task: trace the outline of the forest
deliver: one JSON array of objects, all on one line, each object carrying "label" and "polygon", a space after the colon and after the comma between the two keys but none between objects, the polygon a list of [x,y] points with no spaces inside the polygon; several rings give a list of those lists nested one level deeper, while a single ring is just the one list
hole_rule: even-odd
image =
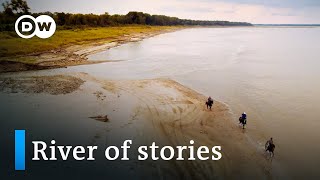
[{"label": "forest", "polygon": [[60,12],[53,12],[32,13],[26,1],[22,0],[11,0],[10,2],[6,2],[2,4],[4,10],[0,14],[0,31],[14,31],[14,24],[17,18],[23,15],[27,14],[36,17],[40,15],[48,15],[54,18],[55,21],[60,29],[70,29],[80,27],[107,27],[114,26],[131,25],[135,24],[139,25],[162,26],[174,26],[178,25],[187,26],[252,26],[252,24],[244,22],[215,21],[196,20],[184,19],[180,19],[176,17],[171,17],[163,15],[151,15],[147,13],[131,11],[125,15],[121,15],[117,14],[111,15],[106,12],[106,13],[98,15],[96,14],[75,14]]}]

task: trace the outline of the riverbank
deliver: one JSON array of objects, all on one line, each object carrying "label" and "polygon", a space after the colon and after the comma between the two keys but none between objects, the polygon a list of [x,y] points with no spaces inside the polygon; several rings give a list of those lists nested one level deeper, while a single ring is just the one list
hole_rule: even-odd
[{"label": "riverbank", "polygon": [[[88,121],[99,121],[107,130],[100,131],[90,138],[93,142],[86,142],[92,144],[99,141],[105,142],[104,137],[114,137],[116,133],[123,133],[122,136],[130,136],[134,142],[140,142],[147,145],[155,140],[158,144],[175,146],[188,144],[190,140],[194,140],[196,148],[202,145],[210,147],[218,145],[222,147],[223,158],[218,161],[175,161],[161,162],[160,170],[167,173],[161,177],[189,177],[193,179],[216,177],[230,179],[254,177],[261,179],[262,177],[271,178],[270,165],[262,153],[249,143],[242,129],[235,123],[228,107],[216,100],[212,111],[206,109],[204,103],[207,97],[172,80],[163,78],[155,79],[129,80],[113,80],[97,78],[85,73],[35,77],[8,77],[0,79],[1,83],[1,93],[10,93],[12,98],[22,93],[25,98],[31,96],[46,97],[56,96],[58,100],[61,95],[65,100],[76,95],[87,100],[79,104],[91,102],[85,115]],[[155,177],[159,177],[158,171],[159,162],[150,162],[154,165],[145,168]],[[46,112],[38,98],[34,103],[38,104],[34,111]],[[74,109],[66,112],[76,116],[83,113],[77,111],[76,104]],[[40,79],[48,83],[44,88]],[[68,116],[60,113],[59,116]],[[70,89],[71,84],[75,85]],[[49,89],[45,87],[53,87]]]},{"label": "riverbank", "polygon": [[178,26],[124,26],[122,27],[88,28],[86,29],[61,30],[57,31],[53,37],[48,39],[41,39],[37,38],[27,39],[22,39],[8,32],[1,32],[0,35],[0,72],[12,72],[30,70],[35,70],[66,67],[69,66],[106,62],[106,60],[102,61],[88,61],[87,56],[94,53],[118,46],[125,43],[137,41],[160,34],[175,31],[186,27]]},{"label": "riverbank", "polygon": [[[40,93],[42,97],[43,94],[62,95],[66,98],[70,97],[74,92],[78,93],[79,97],[89,97],[94,100],[96,107],[92,105],[87,106],[89,113],[85,115],[89,121],[97,121],[100,123],[105,123],[108,128],[108,135],[98,132],[92,139],[91,144],[102,139],[101,137],[114,137],[114,132],[120,129],[124,136],[131,132],[130,137],[139,137],[139,141],[152,141],[149,139],[160,141],[164,145],[169,144],[173,146],[187,144],[190,139],[196,140],[197,146],[204,145],[209,146],[222,145],[223,158],[219,161],[185,161],[181,162],[171,161],[165,164],[163,171],[176,177],[209,178],[215,177],[219,178],[223,177],[232,179],[253,177],[260,178],[271,179],[271,164],[267,161],[262,152],[253,145],[249,143],[242,129],[235,124],[229,109],[225,104],[218,102],[215,103],[213,111],[206,110],[204,104],[207,97],[176,82],[169,79],[127,80],[114,80],[98,79],[86,73],[71,73],[70,76],[78,77],[70,81],[71,77],[56,76],[24,77],[16,79],[12,78],[9,80],[0,80],[5,89],[4,93],[12,93],[16,94],[27,93],[34,95]],[[111,43],[76,45],[71,46],[66,49],[84,56],[119,45],[112,41]],[[138,40],[139,38],[130,37],[129,41],[122,41],[123,43]],[[156,172],[159,170],[152,168],[160,165],[154,163],[150,170]],[[41,105],[37,105],[37,111],[46,112],[41,109]],[[73,109],[70,113],[75,114],[81,113]],[[39,82],[48,82],[44,88]],[[74,84],[69,88],[70,82],[79,82]],[[79,103],[86,104],[92,100]],[[47,90],[45,87],[51,87],[52,89]],[[69,91],[63,91],[64,87]],[[61,112],[59,116],[65,116]],[[52,87],[63,87],[57,89]],[[47,61],[51,63],[56,61]],[[65,83],[69,85],[62,85]]]}]

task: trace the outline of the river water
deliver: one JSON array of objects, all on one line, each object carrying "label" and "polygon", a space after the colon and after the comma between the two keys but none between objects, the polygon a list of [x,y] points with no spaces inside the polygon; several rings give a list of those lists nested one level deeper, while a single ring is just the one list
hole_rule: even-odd
[{"label": "river water", "polygon": [[60,69],[31,72],[26,74],[43,75],[71,72],[85,72],[98,77],[109,79],[139,79],[165,77],[171,78],[187,86],[228,105],[233,113],[235,124],[240,114],[245,111],[248,115],[248,125],[244,135],[259,149],[264,148],[264,143],[272,136],[276,145],[274,167],[280,166],[281,172],[290,178],[317,179],[320,175],[318,168],[320,164],[320,121],[319,117],[320,103],[320,42],[320,28],[252,27],[244,27],[242,28],[200,28],[186,29],[149,38],[139,42],[133,42],[92,55],[88,58],[95,60],[115,60],[111,62],[89,65],[83,65]]},{"label": "river water", "polygon": [[103,77],[130,78],[134,79],[139,78],[169,77],[206,95],[210,95],[216,99],[225,103],[229,106],[234,114],[235,121],[244,110],[248,115],[248,128],[246,132],[249,140],[259,148],[263,148],[265,141],[272,136],[276,144],[275,159],[280,162],[283,171],[293,177],[298,177],[303,174],[313,179],[320,176],[318,169],[320,165],[320,122],[319,118],[320,102],[320,50],[320,28],[293,28],[277,27],[261,28],[255,27],[253,28],[201,28],[189,29],[161,35],[138,42],[128,44],[90,56],[94,60],[123,60],[119,62],[109,63],[88,66],[75,67],[74,70],[83,71]]}]

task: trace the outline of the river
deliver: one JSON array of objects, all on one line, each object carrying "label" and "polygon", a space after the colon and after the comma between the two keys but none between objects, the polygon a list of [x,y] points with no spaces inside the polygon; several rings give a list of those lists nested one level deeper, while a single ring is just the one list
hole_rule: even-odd
[{"label": "river", "polygon": [[163,77],[174,79],[178,82],[228,105],[233,113],[235,123],[242,112],[246,112],[248,116],[248,125],[245,133],[247,138],[256,148],[261,149],[269,138],[273,137],[276,146],[275,153],[275,160],[280,164],[282,173],[288,174],[292,178],[317,179],[320,175],[318,168],[320,164],[320,146],[319,142],[320,132],[319,112],[320,108],[320,69],[320,28],[302,27],[236,27],[234,28],[194,28],[163,34],[137,42],[132,42],[89,56],[90,60],[110,60],[115,62],[111,62],[89,65],[84,65],[52,70],[48,70],[26,73],[34,75],[45,75],[74,72],[84,72],[97,77],[111,79],[145,79]]},{"label": "river", "polygon": [[276,145],[275,158],[280,161],[284,170],[289,174],[296,177],[303,174],[308,174],[313,178],[319,175],[318,168],[320,164],[320,146],[319,142],[320,132],[319,110],[320,106],[320,73],[319,69],[320,65],[320,28],[303,28],[269,27],[263,28],[256,27],[252,28],[202,28],[188,29],[172,33],[160,35],[140,42],[131,43],[90,56],[94,60],[123,60],[119,62],[102,64],[90,66],[75,67],[75,69],[102,76],[134,79],[139,78],[169,77],[204,94],[212,97],[229,105],[234,114],[235,120],[244,110],[248,115],[248,122],[247,137],[259,148],[263,147],[266,140],[273,136]]}]

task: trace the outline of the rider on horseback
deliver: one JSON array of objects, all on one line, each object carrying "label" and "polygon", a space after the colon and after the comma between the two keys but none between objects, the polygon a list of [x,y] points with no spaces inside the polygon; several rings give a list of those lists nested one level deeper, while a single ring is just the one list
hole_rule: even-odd
[{"label": "rider on horseback", "polygon": [[244,128],[245,124],[246,126],[247,121],[247,117],[246,112],[243,112],[240,118],[239,119],[239,123],[242,124],[244,130]]},{"label": "rider on horseback", "polygon": [[274,152],[275,146],[273,142],[273,138],[271,136],[270,140],[267,141],[265,145],[265,150],[268,152],[270,152],[272,157],[274,156]]},{"label": "rider on horseback", "polygon": [[206,103],[207,107],[208,110],[210,107],[210,111],[211,110],[213,103],[213,99],[211,97],[210,95]]},{"label": "rider on horseback", "polygon": [[242,119],[246,119],[247,117],[246,112],[243,112],[242,115]]}]

